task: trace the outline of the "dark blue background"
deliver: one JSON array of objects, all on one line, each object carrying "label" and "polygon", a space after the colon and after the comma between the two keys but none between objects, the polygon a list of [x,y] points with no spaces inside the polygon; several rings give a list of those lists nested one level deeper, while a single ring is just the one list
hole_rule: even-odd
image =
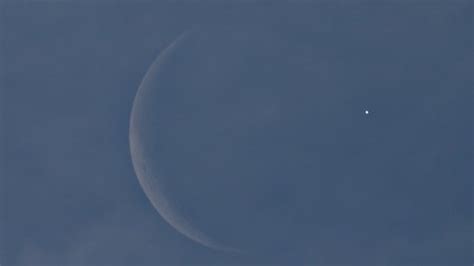
[{"label": "dark blue background", "polygon": [[[473,7],[468,1],[450,4],[446,0],[438,3],[334,4],[283,4],[269,7],[238,3],[222,5],[208,3],[180,4],[161,4],[121,2],[81,3],[68,2],[4,3],[1,17],[2,45],[0,52],[3,78],[1,100],[2,116],[1,127],[5,168],[2,172],[2,205],[6,207],[2,217],[3,260],[5,265],[205,265],[278,263],[292,266],[293,259],[274,261],[268,258],[237,256],[212,251],[185,238],[165,223],[148,202],[137,181],[130,160],[128,141],[128,123],[133,98],[144,73],[160,51],[185,30],[197,24],[214,24],[226,21],[245,21],[249,23],[264,23],[269,20],[312,28],[322,32],[338,32],[346,38],[335,44],[367,54],[367,62],[383,59],[384,54],[376,50],[376,42],[393,43],[394,51],[417,51],[417,53],[400,55],[413,61],[405,67],[393,67],[402,76],[406,69],[431,81],[419,84],[436,84],[447,88],[445,97],[454,97],[452,103],[459,110],[455,124],[463,132],[447,136],[462,150],[446,149],[448,153],[462,152],[461,160],[472,162],[472,69]],[[388,262],[412,262],[417,265],[472,263],[472,168],[463,163],[464,168],[456,169],[456,180],[445,179],[446,186],[453,187],[455,181],[460,196],[452,211],[459,217],[440,238],[421,237],[419,242],[393,244],[407,247],[410,252],[405,258],[393,258],[388,247],[373,250],[386,255]],[[374,73],[373,80],[358,81],[369,86],[377,86],[378,73]],[[342,256],[355,250],[333,249],[333,253]],[[315,263],[321,262],[310,253],[302,260]],[[414,72],[409,66],[420,66]]]}]

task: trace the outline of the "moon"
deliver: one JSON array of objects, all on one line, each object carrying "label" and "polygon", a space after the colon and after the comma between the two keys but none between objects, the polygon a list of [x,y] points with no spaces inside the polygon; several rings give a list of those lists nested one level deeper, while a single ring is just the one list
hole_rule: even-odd
[{"label": "moon", "polygon": [[133,165],[139,181],[145,193],[154,207],[168,223],[185,236],[208,247],[219,250],[227,250],[238,251],[232,248],[226,247],[211,238],[191,224],[182,214],[177,211],[176,203],[170,200],[169,192],[166,189],[166,185],[164,181],[167,177],[154,163],[156,156],[156,151],[152,150],[156,147],[157,143],[148,143],[153,139],[147,136],[150,118],[146,113],[150,107],[150,100],[155,94],[157,78],[160,76],[162,66],[173,56],[175,52],[189,37],[190,33],[186,32],[165,49],[155,62],[151,66],[141,84],[134,100],[130,122],[130,147]]},{"label": "moon", "polygon": [[[378,63],[365,61],[356,52],[335,44],[334,35],[296,29],[278,32],[269,28],[249,26],[202,28],[184,33],[159,55],[146,74],[136,94],[130,118],[130,146],[133,165],[142,188],[156,210],[175,229],[192,240],[213,249],[231,251],[258,251],[315,248],[321,253],[339,247],[356,247],[369,239],[392,240],[401,234],[405,227],[399,227],[397,233],[387,226],[407,223],[414,225],[419,221],[417,208],[427,208],[437,201],[436,191],[423,185],[437,180],[429,180],[437,152],[450,145],[435,131],[441,121],[430,116],[434,110],[425,107],[438,100],[436,93],[428,94],[411,86],[394,89],[386,85],[401,79],[389,70],[378,76],[378,83],[374,84],[373,71],[383,71]],[[368,111],[360,112],[364,105],[370,105],[377,113],[377,117],[366,119]],[[411,218],[399,217],[399,213],[415,213]],[[430,201],[419,200],[420,190]],[[312,34],[319,34],[317,38],[308,38]]]},{"label": "moon", "polygon": [[[276,60],[280,52],[293,53],[282,41],[281,36],[271,34],[261,29],[244,28],[199,29],[185,33],[164,50],[149,69],[139,88],[133,105],[130,122],[130,145],[133,164],[140,183],[152,204],[166,221],[184,235],[208,247],[228,251],[263,250],[272,242],[283,243],[295,238],[290,228],[297,226],[288,218],[305,216],[290,210],[298,207],[309,208],[312,192],[302,186],[313,178],[308,173],[298,179],[291,176],[300,172],[297,167],[304,167],[308,171],[314,171],[310,162],[296,162],[305,154],[298,150],[305,143],[296,143],[296,147],[283,147],[286,137],[279,134],[289,134],[288,138],[296,138],[290,124],[296,114],[287,109],[295,106],[296,102],[285,102],[286,91],[295,78],[309,77],[309,73],[289,72],[300,76],[286,80],[275,80],[272,75],[290,70],[283,60]],[[271,199],[282,196],[281,206],[272,206]],[[308,83],[299,93],[312,93]],[[246,233],[238,232],[234,227],[246,228]],[[303,183],[287,186],[292,180]],[[295,63],[304,55],[296,54]],[[260,160],[259,156],[268,158],[268,162]],[[301,197],[295,197],[298,190],[302,193]],[[268,48],[278,43],[275,49]],[[290,160],[286,154],[296,158]],[[299,110],[302,115],[308,111]]]}]

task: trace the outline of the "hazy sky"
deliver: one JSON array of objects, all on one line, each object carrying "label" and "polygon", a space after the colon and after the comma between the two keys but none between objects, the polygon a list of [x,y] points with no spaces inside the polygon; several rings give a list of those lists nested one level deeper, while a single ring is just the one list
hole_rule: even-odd
[{"label": "hazy sky", "polygon": [[[354,60],[365,57],[368,63],[357,65],[361,73],[374,73],[373,80],[356,79],[363,87],[383,84],[386,72],[406,78],[421,77],[417,82],[404,82],[410,86],[440,86],[447,89],[439,97],[452,99],[448,104],[457,111],[452,123],[460,132],[444,136],[454,142],[446,151],[457,155],[452,161],[453,175],[444,179],[444,173],[434,174],[440,181],[434,184],[440,192],[445,187],[452,189],[438,197],[458,196],[452,205],[439,207],[441,213],[454,215],[441,234],[432,237],[420,236],[419,242],[393,244],[408,246],[405,258],[397,258],[390,254],[390,247],[374,248],[375,253],[391,255],[389,262],[411,262],[415,264],[472,265],[472,122],[472,72],[473,4],[469,1],[427,3],[381,4],[310,4],[306,1],[296,4],[267,7],[238,2],[226,5],[199,3],[152,4],[148,2],[104,1],[97,4],[86,2],[23,1],[2,5],[0,58],[2,66],[1,105],[3,118],[0,125],[2,142],[1,203],[4,208],[1,218],[2,265],[258,265],[264,263],[292,265],[296,262],[319,263],[320,259],[308,254],[303,258],[289,257],[275,261],[268,257],[231,255],[211,250],[187,239],[166,223],[152,207],[139,185],[131,164],[128,139],[129,118],[133,99],[146,70],[163,49],[184,31],[196,25],[231,22],[263,23],[269,20],[312,28],[318,32],[336,32],[335,36],[346,36],[333,45],[361,52]],[[387,49],[409,51],[389,58],[403,57],[407,66],[398,65],[386,71],[377,71],[371,63],[378,60],[382,52],[377,50],[377,42]],[[342,255],[355,253],[357,249],[334,249],[327,252]]]}]

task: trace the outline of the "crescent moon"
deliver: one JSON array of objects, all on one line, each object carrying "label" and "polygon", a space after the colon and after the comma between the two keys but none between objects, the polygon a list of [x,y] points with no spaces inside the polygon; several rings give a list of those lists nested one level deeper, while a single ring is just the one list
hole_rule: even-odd
[{"label": "crescent moon", "polygon": [[129,137],[130,150],[133,167],[140,184],[146,195],[153,206],[162,217],[166,221],[179,232],[185,236],[203,245],[216,250],[235,252],[240,252],[240,250],[225,246],[196,228],[195,226],[178,212],[174,204],[167,196],[167,192],[163,184],[159,183],[163,175],[151,162],[146,156],[154,152],[143,142],[143,135],[148,133],[142,129],[147,127],[142,125],[146,122],[142,118],[147,116],[141,105],[147,100],[147,96],[151,91],[157,89],[151,85],[159,79],[160,73],[164,63],[187,41],[194,31],[192,30],[184,33],[168,46],[151,65],[139,87],[134,100],[130,118]]}]

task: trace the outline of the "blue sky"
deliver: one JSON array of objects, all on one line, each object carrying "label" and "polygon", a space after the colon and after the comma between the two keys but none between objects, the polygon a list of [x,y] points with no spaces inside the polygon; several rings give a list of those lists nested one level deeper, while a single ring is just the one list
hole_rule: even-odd
[{"label": "blue sky", "polygon": [[[468,265],[472,263],[472,122],[472,51],[473,5],[467,1],[426,3],[346,4],[284,4],[268,7],[239,3],[220,5],[209,3],[177,4],[152,4],[148,2],[28,2],[3,4],[1,23],[2,31],[2,115],[1,126],[5,167],[2,172],[2,225],[3,265],[260,265],[264,263],[287,265],[303,264],[332,265],[335,257],[352,258],[342,262],[351,265],[386,263],[390,265],[436,265]],[[370,106],[361,105],[360,116],[365,120],[364,110],[369,109],[377,123],[369,126],[385,126],[402,117],[408,117],[407,124],[416,128],[419,121],[405,113],[390,117],[376,111],[415,105],[412,100],[423,99],[422,92],[437,90],[436,95],[426,100],[426,108],[433,108],[432,116],[443,121],[434,136],[442,140],[434,159],[426,188],[408,192],[410,196],[419,195],[422,209],[410,208],[410,212],[421,213],[411,229],[398,228],[410,236],[377,246],[377,234],[370,235],[371,247],[344,246],[344,233],[323,248],[313,248],[297,254],[236,255],[211,250],[184,237],[164,221],[149,202],[138,182],[131,163],[128,139],[129,118],[134,96],[145,73],[158,54],[183,32],[197,25],[214,25],[222,23],[271,24],[276,30],[287,31],[293,27],[317,33],[307,38],[330,37],[311,41],[338,52],[324,57],[346,77],[330,84],[360,87],[370,95]],[[403,205],[392,206],[401,216],[405,215]],[[399,129],[388,137],[407,133]],[[348,202],[356,194],[346,194]],[[431,134],[423,137],[429,143]],[[402,103],[390,99],[406,99]],[[402,184],[394,182],[394,190]],[[386,90],[374,90],[384,85]]]}]

